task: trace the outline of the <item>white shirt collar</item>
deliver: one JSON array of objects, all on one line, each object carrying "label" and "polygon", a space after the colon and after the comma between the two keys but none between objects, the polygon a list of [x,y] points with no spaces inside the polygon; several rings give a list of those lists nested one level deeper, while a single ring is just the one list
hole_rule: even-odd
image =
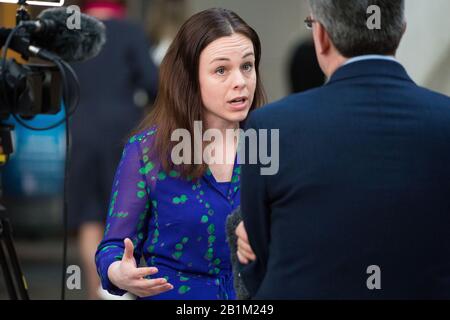
[{"label": "white shirt collar", "polygon": [[343,66],[356,62],[368,60],[373,60],[377,59],[380,60],[393,61],[399,63],[397,59],[393,56],[377,55],[361,55],[363,56],[359,56],[348,59],[342,66]]}]

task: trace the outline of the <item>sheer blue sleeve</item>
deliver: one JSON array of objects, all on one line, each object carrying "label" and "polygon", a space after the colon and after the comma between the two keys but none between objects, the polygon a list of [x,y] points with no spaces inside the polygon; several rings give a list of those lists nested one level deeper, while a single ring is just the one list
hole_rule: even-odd
[{"label": "sheer blue sleeve", "polygon": [[131,238],[135,249],[134,256],[138,265],[142,254],[143,244],[146,237],[150,208],[149,190],[145,174],[151,164],[146,156],[142,156],[142,152],[140,142],[132,138],[129,143],[125,146],[122,157],[116,172],[113,184],[104,237],[97,250],[95,258],[97,268],[103,288],[112,294],[118,295],[122,295],[127,292],[120,289],[110,282],[108,275],[108,268],[114,262],[122,259],[124,248],[124,238]]}]

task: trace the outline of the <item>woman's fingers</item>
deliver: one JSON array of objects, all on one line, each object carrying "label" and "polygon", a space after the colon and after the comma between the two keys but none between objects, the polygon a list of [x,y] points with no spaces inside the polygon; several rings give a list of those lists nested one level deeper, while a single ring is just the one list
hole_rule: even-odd
[{"label": "woman's fingers", "polygon": [[242,250],[244,254],[245,253],[246,256],[254,256],[254,253],[249,243],[244,241],[244,240],[239,238],[237,242],[238,248],[241,252]]},{"label": "woman's fingers", "polygon": [[239,238],[237,242],[238,250],[239,253],[249,260],[253,261],[254,259],[255,261],[256,257],[250,245],[246,242],[240,238]]},{"label": "woman's fingers", "polygon": [[137,293],[139,297],[151,296],[156,295],[173,289],[173,285],[169,283],[167,283],[167,280],[163,278],[159,278],[157,279],[153,279],[149,280],[143,279],[135,283],[133,292],[134,290],[135,294]]},{"label": "woman's fingers", "polygon": [[249,260],[252,261],[256,260],[256,256],[253,251],[249,243],[248,236],[243,222],[240,222],[235,231],[236,234],[238,238],[237,239],[237,251],[238,259],[239,259],[241,263],[245,264],[249,263]]},{"label": "woman's fingers", "polygon": [[155,279],[144,279],[136,280],[132,282],[132,286],[137,289],[142,291],[143,290],[149,290],[155,287],[162,286],[168,284],[170,285],[165,278],[159,278]]},{"label": "woman's fingers", "polygon": [[166,284],[166,285],[155,287],[151,288],[153,289],[141,290],[136,290],[135,292],[131,292],[134,294],[139,297],[146,297],[153,296],[169,291],[173,289],[173,286]]},{"label": "woman's fingers", "polygon": [[248,258],[247,260],[238,250],[237,254],[238,260],[239,260],[241,264],[248,264],[249,262]]},{"label": "woman's fingers", "polygon": [[143,278],[147,276],[153,275],[157,273],[158,273],[158,269],[154,267],[141,267],[136,269],[133,275],[133,276],[140,279],[141,278]]},{"label": "woman's fingers", "polygon": [[236,236],[240,239],[242,239],[247,242],[248,242],[248,236],[245,228],[244,223],[245,222],[241,221],[236,228],[235,232]]},{"label": "woman's fingers", "polygon": [[165,278],[158,278],[156,279],[146,279],[142,280],[140,285],[145,289],[150,289],[153,287],[164,285],[169,283],[167,281]]},{"label": "woman's fingers", "polygon": [[159,294],[172,290],[174,288],[173,285],[169,284],[165,284],[163,285],[154,287],[150,289],[149,290],[150,294],[155,295]]},{"label": "woman's fingers", "polygon": [[134,259],[133,250],[134,252],[134,247],[132,242],[129,238],[125,238],[127,239],[124,239],[124,244],[125,248],[122,260],[123,261]]}]

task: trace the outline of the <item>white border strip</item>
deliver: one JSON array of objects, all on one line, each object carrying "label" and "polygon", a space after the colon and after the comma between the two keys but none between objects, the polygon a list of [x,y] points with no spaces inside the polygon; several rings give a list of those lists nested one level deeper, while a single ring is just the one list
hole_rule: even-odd
[{"label": "white border strip", "polygon": [[[27,1],[25,2],[29,5],[43,6],[56,7],[60,7],[64,5],[65,0],[59,0],[59,2],[40,1]],[[6,3],[17,4],[18,2],[18,0],[0,0],[0,3]]]}]

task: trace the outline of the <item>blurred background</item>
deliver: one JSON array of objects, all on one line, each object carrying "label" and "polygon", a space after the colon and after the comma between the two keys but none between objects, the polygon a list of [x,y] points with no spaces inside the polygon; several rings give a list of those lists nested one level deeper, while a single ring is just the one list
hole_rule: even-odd
[{"label": "blurred background", "polygon": [[[316,62],[309,32],[304,26],[303,20],[309,13],[306,0],[283,0],[279,2],[268,0],[132,0],[112,2],[120,5],[122,9],[114,7],[107,19],[127,20],[131,23],[128,29],[112,29],[110,40],[139,57],[140,64],[123,71],[130,82],[126,93],[129,97],[130,108],[136,116],[123,125],[122,138],[136,123],[139,117],[150,110],[155,93],[157,69],[171,41],[181,24],[192,14],[211,7],[224,7],[235,11],[257,31],[262,41],[262,78],[270,101],[274,101],[286,95],[320,85],[324,79]],[[59,299],[62,256],[62,195],[65,148],[64,127],[45,132],[32,132],[17,125],[14,135],[15,152],[10,161],[1,171],[3,189],[2,202],[6,205],[13,227],[16,249],[29,285],[31,299]],[[408,28],[400,47],[397,57],[418,84],[450,96],[450,21],[447,17],[450,7],[449,0],[406,0]],[[93,278],[86,261],[91,252],[102,226],[96,217],[106,215],[107,196],[104,191],[110,189],[111,173],[117,164],[117,143],[102,152],[111,161],[101,180],[103,185],[94,190],[102,195],[93,200],[99,202],[94,215],[71,225],[68,253],[68,264],[80,265],[82,272],[82,285],[80,290],[66,290],[67,299],[93,299],[102,297],[101,293],[95,290],[98,285]],[[93,135],[99,122],[107,128],[110,123],[116,123],[113,112],[104,112],[100,106],[104,102],[88,99],[89,88],[96,85],[85,76],[87,66],[73,66],[81,73],[82,91],[87,95],[81,106],[93,104],[74,119],[74,137],[82,146],[83,136],[76,123],[89,121],[93,124],[88,134]],[[14,26],[16,5],[0,4],[0,27]],[[144,39],[136,45],[120,42],[128,32],[134,33],[138,27]],[[87,1],[66,1],[66,4],[76,4],[91,11],[92,15],[102,15],[97,5],[89,6]],[[53,122],[64,114],[51,117],[40,116],[32,121],[37,126]],[[89,174],[83,170],[83,159],[75,158],[74,174],[82,177]],[[94,67],[107,66],[115,58],[111,56],[101,56],[102,61],[91,62]],[[7,299],[8,295],[1,274],[0,279],[0,299]],[[32,15],[37,15],[42,8],[31,8]],[[88,209],[73,207],[71,214],[75,211]],[[101,5],[104,1],[90,1]],[[96,164],[102,169],[106,165]],[[17,59],[19,55],[9,54]],[[103,74],[109,75],[107,68]]]}]

